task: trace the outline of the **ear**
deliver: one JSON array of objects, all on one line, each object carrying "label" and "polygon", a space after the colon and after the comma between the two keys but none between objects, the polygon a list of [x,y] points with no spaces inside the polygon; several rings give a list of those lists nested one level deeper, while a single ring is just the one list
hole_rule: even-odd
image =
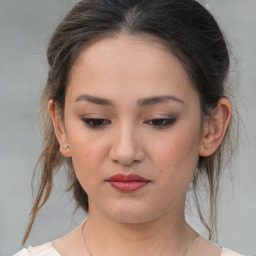
[{"label": "ear", "polygon": [[202,156],[209,156],[213,154],[218,148],[221,144],[223,140],[231,118],[232,110],[230,101],[227,98],[223,97],[218,101],[218,105],[217,106],[207,118],[204,123],[203,132],[203,133],[200,144],[199,151],[199,155]]},{"label": "ear", "polygon": [[71,155],[70,149],[69,146],[68,139],[64,125],[57,106],[55,102],[51,99],[48,103],[48,107],[50,115],[54,128],[56,136],[60,146],[60,149],[59,149],[63,156],[68,157],[72,156]]}]

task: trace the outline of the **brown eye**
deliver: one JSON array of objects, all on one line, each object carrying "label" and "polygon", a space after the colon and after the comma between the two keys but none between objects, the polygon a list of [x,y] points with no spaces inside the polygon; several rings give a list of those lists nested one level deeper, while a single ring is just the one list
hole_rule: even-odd
[{"label": "brown eye", "polygon": [[83,121],[87,127],[88,126],[90,128],[97,128],[95,129],[103,127],[106,125],[111,123],[110,121],[106,119],[90,118],[84,118]]},{"label": "brown eye", "polygon": [[176,120],[176,118],[160,118],[158,119],[153,119],[146,122],[146,123],[156,127],[157,128],[164,128],[169,126],[173,124]]}]

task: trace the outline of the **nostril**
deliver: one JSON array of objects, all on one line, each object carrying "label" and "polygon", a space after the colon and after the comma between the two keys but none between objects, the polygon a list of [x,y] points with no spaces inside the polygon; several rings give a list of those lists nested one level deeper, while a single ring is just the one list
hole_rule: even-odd
[{"label": "nostril", "polygon": [[136,164],[140,162],[144,159],[144,152],[142,147],[138,140],[137,135],[137,133],[135,137],[135,130],[131,127],[128,129],[125,125],[125,130],[119,131],[116,134],[114,139],[113,137],[113,143],[109,153],[109,158],[116,163],[118,163],[124,166],[128,166],[132,164]]},{"label": "nostril", "polygon": [[140,163],[142,160],[131,158],[133,159],[110,159],[116,164],[118,164],[124,166],[130,166]]}]

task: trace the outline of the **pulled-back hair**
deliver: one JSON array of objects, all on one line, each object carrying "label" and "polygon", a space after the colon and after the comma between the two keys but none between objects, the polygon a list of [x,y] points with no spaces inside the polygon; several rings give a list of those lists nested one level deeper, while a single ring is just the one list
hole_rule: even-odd
[{"label": "pulled-back hair", "polygon": [[[47,55],[49,66],[48,78],[41,97],[40,115],[44,126],[44,147],[37,164],[41,172],[40,184],[31,213],[31,218],[23,242],[27,240],[36,216],[38,212],[47,201],[51,193],[56,172],[60,169],[66,168],[69,185],[68,190],[72,191],[78,207],[81,207],[88,212],[88,196],[81,186],[75,175],[74,169],[71,158],[65,158],[59,151],[59,144],[54,132],[54,128],[49,115],[47,106],[50,99],[54,100],[63,114],[65,103],[65,94],[73,64],[79,55],[86,47],[103,38],[111,37],[120,33],[127,33],[131,35],[148,35],[155,38],[180,60],[199,95],[202,115],[206,116],[216,107],[220,98],[226,96],[225,83],[229,68],[230,62],[228,49],[222,33],[213,16],[202,6],[194,0],[82,0],[76,4],[57,27],[48,45]],[[231,131],[230,124],[222,144],[213,155],[199,158],[198,166],[193,181],[193,194],[200,219],[209,232],[209,239],[212,239],[216,225],[216,206],[219,181],[222,171],[232,155],[234,142],[230,137]],[[208,192],[209,216],[205,217],[199,203],[198,185],[202,176],[207,182],[203,183]]]}]

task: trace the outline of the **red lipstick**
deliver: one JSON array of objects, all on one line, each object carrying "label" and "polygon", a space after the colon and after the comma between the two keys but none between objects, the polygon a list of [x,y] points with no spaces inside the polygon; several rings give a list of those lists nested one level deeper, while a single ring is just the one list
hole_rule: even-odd
[{"label": "red lipstick", "polygon": [[134,174],[125,175],[123,174],[119,174],[112,176],[107,180],[112,187],[122,192],[130,193],[140,189],[147,185],[150,181],[150,180],[145,179],[142,177],[138,175]]}]

